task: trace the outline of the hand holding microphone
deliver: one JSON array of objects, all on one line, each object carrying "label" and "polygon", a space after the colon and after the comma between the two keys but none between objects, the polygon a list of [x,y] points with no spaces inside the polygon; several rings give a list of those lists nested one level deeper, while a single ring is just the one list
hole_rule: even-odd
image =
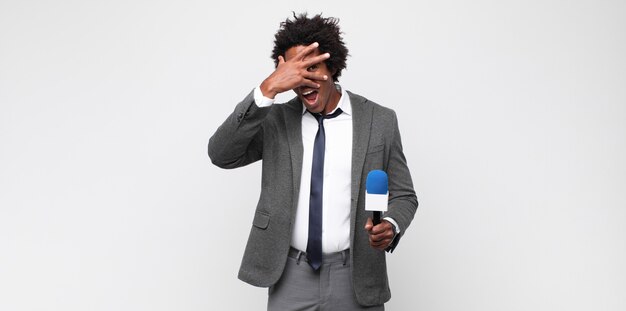
[{"label": "hand holding microphone", "polygon": [[367,230],[369,235],[369,242],[371,246],[377,249],[384,250],[390,245],[393,240],[395,232],[392,224],[385,220],[381,220],[381,213],[387,211],[388,201],[388,178],[386,173],[381,170],[373,170],[368,174],[366,182],[365,209],[373,212],[373,217],[369,217],[365,225],[365,230]]}]

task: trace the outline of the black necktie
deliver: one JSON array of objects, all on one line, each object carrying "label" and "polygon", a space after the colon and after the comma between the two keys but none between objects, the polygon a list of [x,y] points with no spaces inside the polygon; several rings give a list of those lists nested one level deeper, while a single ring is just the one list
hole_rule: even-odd
[{"label": "black necktie", "polygon": [[333,118],[342,113],[341,109],[338,108],[335,112],[329,115],[312,114],[317,120],[319,125],[314,144],[312,162],[309,213],[309,224],[307,248],[306,252],[309,260],[309,264],[314,270],[318,270],[322,262],[322,212],[323,190],[324,161],[325,155],[325,133],[323,124],[323,120]]}]

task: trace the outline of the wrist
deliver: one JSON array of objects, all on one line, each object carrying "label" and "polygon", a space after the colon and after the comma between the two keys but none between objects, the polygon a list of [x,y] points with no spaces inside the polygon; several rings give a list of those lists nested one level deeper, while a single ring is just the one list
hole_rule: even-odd
[{"label": "wrist", "polygon": [[393,237],[397,236],[400,232],[397,226],[392,222],[388,222],[390,221],[387,222],[391,225],[394,236]]},{"label": "wrist", "polygon": [[399,234],[401,230],[397,222],[392,218],[387,216],[387,217],[382,218],[392,224],[394,231],[397,234]]},{"label": "wrist", "polygon": [[261,83],[260,88],[261,92],[263,96],[272,99],[274,99],[278,92],[274,91],[269,82],[268,79],[266,79]]}]

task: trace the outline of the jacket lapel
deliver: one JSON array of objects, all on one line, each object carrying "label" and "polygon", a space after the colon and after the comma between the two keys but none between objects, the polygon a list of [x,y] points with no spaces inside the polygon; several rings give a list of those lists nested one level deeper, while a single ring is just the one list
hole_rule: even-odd
[{"label": "jacket lapel", "polygon": [[[285,114],[285,128],[287,132],[287,136],[291,161],[292,172],[293,192],[294,193],[292,206],[294,211],[297,205],[300,187],[300,183],[303,158],[302,127],[302,104],[296,97],[283,105],[286,105]],[[296,217],[294,212],[292,217]]]},{"label": "jacket lapel", "polygon": [[352,109],[353,129],[352,156],[352,161],[351,176],[352,180],[351,193],[351,229],[350,233],[352,242],[355,230],[356,214],[358,203],[359,193],[362,178],[364,162],[369,142],[373,113],[373,105],[366,105],[367,99],[349,92]]}]

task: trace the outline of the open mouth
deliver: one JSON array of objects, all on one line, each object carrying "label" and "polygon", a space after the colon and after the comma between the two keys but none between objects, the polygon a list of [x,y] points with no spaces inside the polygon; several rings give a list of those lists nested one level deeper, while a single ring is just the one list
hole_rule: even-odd
[{"label": "open mouth", "polygon": [[309,104],[311,105],[315,104],[316,101],[318,96],[318,91],[316,90],[309,90],[301,93],[302,95]]}]

